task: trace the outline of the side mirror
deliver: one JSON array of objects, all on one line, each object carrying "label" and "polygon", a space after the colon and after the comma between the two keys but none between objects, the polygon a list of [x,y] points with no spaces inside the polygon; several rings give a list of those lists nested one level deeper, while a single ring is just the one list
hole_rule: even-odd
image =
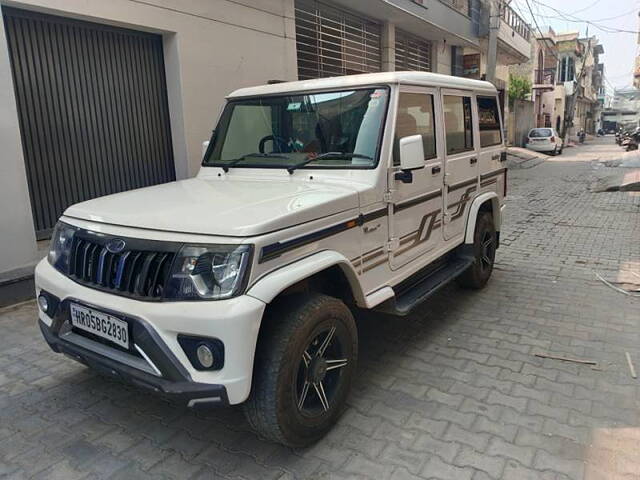
[{"label": "side mirror", "polygon": [[204,158],[205,155],[209,145],[210,141],[209,140],[202,142],[202,157]]},{"label": "side mirror", "polygon": [[425,164],[424,155],[423,139],[421,135],[414,135],[410,136],[404,137],[399,140],[399,149],[400,165],[401,171],[395,173],[395,179],[403,182],[404,183],[412,183],[413,179],[412,170],[424,168]]}]

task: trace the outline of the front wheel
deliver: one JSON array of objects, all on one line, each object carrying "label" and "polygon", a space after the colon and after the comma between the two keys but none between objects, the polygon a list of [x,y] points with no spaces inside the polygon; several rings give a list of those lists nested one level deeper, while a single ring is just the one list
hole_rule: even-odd
[{"label": "front wheel", "polygon": [[465,288],[474,289],[479,289],[484,287],[488,281],[492,273],[497,246],[497,237],[492,215],[488,212],[479,212],[476,222],[473,247],[474,263],[456,279],[459,285]]},{"label": "front wheel", "polygon": [[357,361],[357,329],[351,312],[340,300],[320,294],[288,297],[270,310],[256,352],[252,392],[244,407],[246,417],[253,428],[267,438],[291,447],[301,447],[309,445],[320,439],[334,424],[342,412],[351,384]]}]

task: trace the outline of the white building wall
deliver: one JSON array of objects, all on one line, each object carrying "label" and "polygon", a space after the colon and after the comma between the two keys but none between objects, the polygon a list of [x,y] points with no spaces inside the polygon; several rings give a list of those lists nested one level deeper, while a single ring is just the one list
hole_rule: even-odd
[{"label": "white building wall", "polygon": [[434,63],[436,67],[434,71],[436,73],[451,75],[452,71],[451,47],[444,42],[434,42],[433,47],[434,50],[433,53],[435,61]]},{"label": "white building wall", "polygon": [[[176,173],[178,179],[197,174],[201,158],[201,143],[209,138],[226,95],[236,88],[266,83],[270,79],[293,80],[297,79],[295,34],[294,0],[233,0],[147,0],[143,3],[130,0],[23,0],[11,3],[12,7],[30,9],[47,13],[156,33],[163,35],[166,73]],[[0,274],[31,265],[37,260],[35,237],[28,194],[8,52],[4,30],[0,27],[0,144],[2,148],[0,167],[0,238]]]},{"label": "white building wall", "polygon": [[4,27],[4,23],[0,20],[0,197],[0,282],[6,276],[17,277],[25,273],[20,271],[27,268],[36,257],[36,242],[34,230],[18,121],[17,110],[12,84],[12,79]]}]

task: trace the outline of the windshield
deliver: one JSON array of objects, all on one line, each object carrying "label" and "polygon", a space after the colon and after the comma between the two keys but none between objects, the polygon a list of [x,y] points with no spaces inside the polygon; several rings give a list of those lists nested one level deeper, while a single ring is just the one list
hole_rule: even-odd
[{"label": "windshield", "polygon": [[372,88],[297,95],[275,96],[233,100],[228,103],[224,110],[217,129],[203,161],[203,166],[216,166],[226,168],[286,168],[292,171],[297,168],[338,168],[347,169],[375,167],[388,97],[388,88]]},{"label": "windshield", "polygon": [[538,129],[534,129],[530,131],[529,136],[529,137],[534,138],[539,137],[537,138],[544,137],[549,137],[553,136],[553,133],[551,129],[545,128],[542,128]]}]

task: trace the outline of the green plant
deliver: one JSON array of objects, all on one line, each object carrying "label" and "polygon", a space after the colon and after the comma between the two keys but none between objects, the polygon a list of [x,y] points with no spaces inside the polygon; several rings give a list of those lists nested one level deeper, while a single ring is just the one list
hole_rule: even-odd
[{"label": "green plant", "polygon": [[510,103],[512,103],[516,100],[524,100],[531,92],[531,82],[526,78],[513,75],[509,75],[509,85],[508,94]]}]

